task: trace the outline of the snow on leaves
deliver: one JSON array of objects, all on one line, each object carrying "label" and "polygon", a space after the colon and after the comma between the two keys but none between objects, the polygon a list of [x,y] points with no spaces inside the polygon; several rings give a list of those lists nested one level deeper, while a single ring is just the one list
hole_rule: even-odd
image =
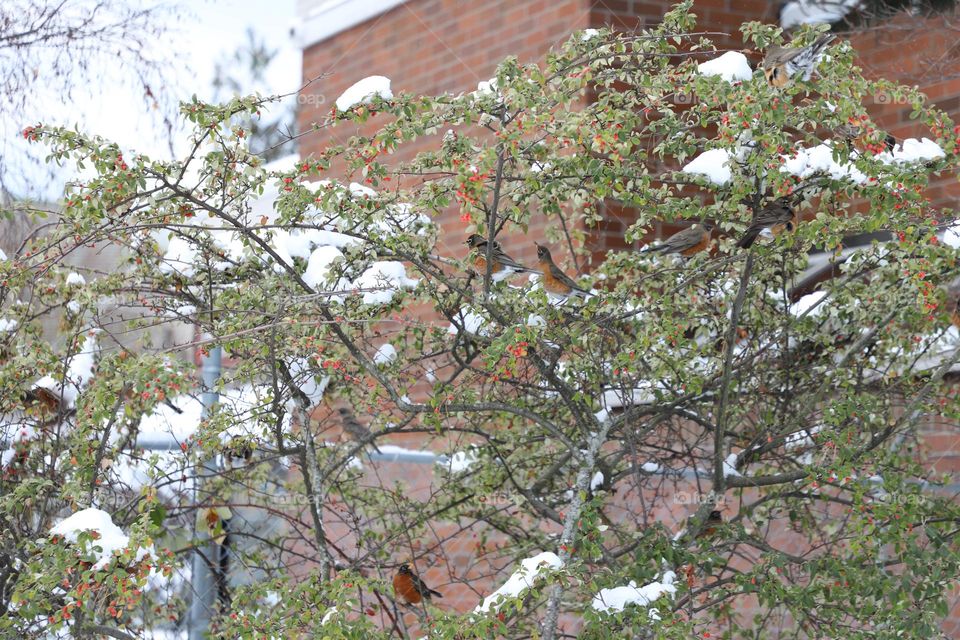
[{"label": "snow on leaves", "polygon": [[349,87],[336,99],[335,104],[338,111],[346,111],[359,104],[371,104],[376,97],[385,100],[389,100],[393,98],[390,79],[383,76],[375,75],[361,79]]},{"label": "snow on leaves", "polygon": [[485,597],[481,603],[474,609],[475,613],[486,613],[492,610],[497,611],[504,602],[521,597],[526,590],[534,587],[537,582],[550,572],[560,570],[563,566],[563,562],[557,555],[551,552],[543,552],[521,561],[521,567],[510,576],[507,581],[491,594]]}]

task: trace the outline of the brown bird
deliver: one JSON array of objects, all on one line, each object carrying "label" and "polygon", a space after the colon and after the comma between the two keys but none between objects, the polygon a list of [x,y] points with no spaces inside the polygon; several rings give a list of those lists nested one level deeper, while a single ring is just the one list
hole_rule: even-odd
[{"label": "brown bird", "polygon": [[958,276],[945,286],[946,294],[946,301],[945,305],[950,314],[951,323],[960,330],[960,276]]},{"label": "brown bird", "polygon": [[678,254],[685,257],[689,257],[704,250],[710,245],[711,239],[712,223],[696,223],[672,235],[657,246],[648,246],[641,250],[642,253],[651,253],[658,252],[666,254]]},{"label": "brown bird", "polygon": [[47,414],[52,414],[62,411],[66,408],[63,403],[60,393],[54,390],[39,386],[35,386],[22,393],[22,401],[26,407],[38,409]]},{"label": "brown bird", "polygon": [[372,432],[366,427],[359,422],[353,412],[347,408],[342,407],[337,409],[340,416],[343,430],[355,440],[359,442],[369,443],[372,448],[378,453],[382,453],[372,439]]},{"label": "brown bird", "polygon": [[[499,242],[494,241],[491,256],[493,263],[491,274],[492,279],[498,282],[517,273],[536,273],[536,270],[531,269],[519,263],[504,252]],[[471,234],[465,242],[472,252],[472,263],[478,275],[485,275],[487,268],[486,258],[487,254],[488,240],[477,234]]]},{"label": "brown bird", "polygon": [[718,510],[712,510],[705,521],[695,539],[705,539],[713,537],[716,533],[719,526],[723,525],[722,513]]},{"label": "brown bird", "polygon": [[399,568],[393,579],[393,587],[396,598],[401,602],[407,604],[418,604],[424,599],[430,600],[433,596],[442,597],[442,594],[427,587],[423,581],[412,571],[407,563],[402,563]]},{"label": "brown bird", "polygon": [[741,248],[749,248],[760,234],[766,232],[775,237],[779,236],[784,231],[793,232],[798,224],[798,217],[794,208],[784,200],[780,199],[769,204],[755,213],[752,222],[736,245]]},{"label": "brown bird", "polygon": [[811,44],[806,46],[786,46],[772,45],[768,48],[764,59],[761,64],[767,81],[773,86],[780,88],[786,86],[795,75],[802,74],[804,81],[808,81],[821,59],[825,49],[835,38],[834,34],[827,33],[820,36]]},{"label": "brown bird", "polygon": [[573,296],[586,297],[591,294],[587,291],[578,287],[574,280],[564,273],[553,261],[549,249],[545,246],[536,243],[538,254],[538,263],[543,273],[543,287],[548,293],[566,298]]},{"label": "brown bird", "polygon": [[[864,147],[866,143],[861,139],[864,135],[864,127],[851,122],[840,125],[832,130],[835,136],[851,143],[858,143]],[[889,134],[884,134],[883,146],[885,151],[892,153],[896,146],[897,142],[895,137]]]}]

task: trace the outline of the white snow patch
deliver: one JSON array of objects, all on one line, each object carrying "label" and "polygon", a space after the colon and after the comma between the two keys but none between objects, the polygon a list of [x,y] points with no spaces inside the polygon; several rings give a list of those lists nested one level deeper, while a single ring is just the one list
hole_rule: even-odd
[{"label": "white snow patch", "polygon": [[725,477],[741,476],[742,474],[736,469],[736,465],[738,457],[737,453],[732,453],[723,461],[723,471]]},{"label": "white snow patch", "polygon": [[[97,562],[93,565],[93,569],[98,570],[106,566],[110,561],[115,551],[124,550],[129,544],[129,537],[118,527],[114,524],[110,515],[103,511],[93,508],[88,508],[73,514],[52,527],[49,531],[51,535],[61,536],[70,543],[76,543],[81,532],[90,531],[95,531],[100,535],[97,539],[89,543],[89,548],[97,558]],[[96,547],[100,548],[99,552]]]},{"label": "white snow patch", "polygon": [[382,456],[380,460],[389,460],[390,456],[398,456],[417,457],[422,459],[426,462],[432,461],[436,463],[439,458],[433,451],[427,450],[418,450],[410,449],[395,445],[383,444],[378,444],[378,448]]},{"label": "white snow patch", "polygon": [[600,31],[594,28],[588,28],[581,31],[580,41],[587,41],[599,35]]},{"label": "white snow patch", "polygon": [[80,274],[76,272],[69,272],[66,278],[66,284],[69,286],[82,286],[86,284],[85,278]]},{"label": "white snow patch", "polygon": [[302,392],[309,398],[312,407],[320,403],[323,398],[324,392],[331,379],[327,376],[317,376],[316,370],[307,358],[295,358],[288,365],[289,371],[294,381]]},{"label": "white snow patch", "polygon": [[[332,247],[340,249],[353,245],[362,244],[359,239],[338,232],[322,229],[295,231],[279,230],[274,233],[271,244],[282,261],[287,265],[292,265],[294,256],[306,260],[310,258],[315,248],[322,247]],[[278,264],[273,267],[277,273],[281,273],[285,270]]]},{"label": "white snow patch", "polygon": [[628,390],[617,388],[611,388],[604,390],[601,400],[601,405],[605,410],[625,408],[630,406],[651,404],[656,401],[655,390],[668,391],[667,387],[661,382],[639,381],[634,389]]},{"label": "white snow patch", "polygon": [[641,465],[641,468],[644,472],[653,474],[659,472],[661,468],[659,464],[652,462],[646,462]]},{"label": "white snow patch", "polygon": [[513,573],[509,579],[498,589],[486,598],[475,608],[474,613],[484,613],[498,609],[501,602],[507,599],[519,597],[525,590],[534,586],[536,580],[543,576],[545,572],[559,570],[563,565],[563,561],[555,554],[551,552],[543,552],[535,556],[522,560],[520,569]]},{"label": "white snow patch", "polygon": [[477,86],[477,90],[473,94],[476,98],[485,95],[495,95],[499,93],[497,80],[495,77],[485,81],[480,81]]},{"label": "white snow patch", "polygon": [[[331,246],[319,246],[311,252],[306,269],[303,274],[303,279],[305,283],[315,290],[322,289],[329,281],[331,268],[335,261],[343,258],[343,254],[338,248]],[[338,284],[337,288],[340,289],[347,285],[345,282]]]},{"label": "white snow patch", "polygon": [[681,172],[686,174],[701,175],[706,177],[715,184],[722,185],[730,181],[732,174],[728,164],[733,158],[732,154],[726,149],[711,149],[702,153],[684,166]]},{"label": "white snow patch", "polygon": [[960,249],[960,220],[955,220],[952,225],[946,228],[943,234],[942,242],[949,247],[956,249]]},{"label": "white snow patch", "polygon": [[394,361],[397,356],[397,349],[390,343],[385,343],[379,347],[373,358],[375,364],[380,365],[385,365]]},{"label": "white snow patch", "polygon": [[809,313],[812,317],[816,317],[825,310],[826,305],[820,302],[829,295],[827,291],[817,291],[802,296],[798,301],[790,306],[790,313],[795,316],[801,316]]},{"label": "white snow patch", "polygon": [[18,325],[18,321],[13,319],[0,318],[0,333],[12,332]]},{"label": "white snow patch", "polygon": [[159,271],[166,275],[177,274],[186,278],[192,277],[196,271],[194,264],[197,256],[194,246],[184,238],[180,236],[176,236],[169,239],[164,255],[159,266]]},{"label": "white snow patch", "polygon": [[370,104],[376,96],[388,101],[393,98],[390,79],[383,76],[375,75],[364,78],[352,85],[338,97],[335,104],[338,111],[347,111],[359,103]]},{"label": "white snow patch", "polygon": [[810,447],[815,445],[812,435],[819,431],[819,427],[815,427],[809,430],[803,429],[788,435],[785,439],[785,446],[786,450],[794,450],[802,448]]},{"label": "white snow patch", "polygon": [[595,491],[603,485],[605,479],[604,475],[601,471],[597,471],[591,479],[590,484],[590,490]]},{"label": "white snow patch", "polygon": [[814,436],[823,429],[823,425],[818,424],[808,429],[802,429],[786,436],[784,445],[786,451],[799,451],[798,461],[802,464],[808,465],[813,463],[813,452],[811,451],[815,446]]},{"label": "white snow patch", "polygon": [[834,160],[832,147],[826,142],[809,149],[801,147],[796,149],[795,156],[783,156],[784,162],[780,170],[804,179],[816,174],[828,174],[832,179],[841,180],[846,179],[856,183],[861,184],[867,181],[867,176],[851,163],[840,163]]},{"label": "white snow patch", "polygon": [[[677,575],[672,571],[665,571],[660,581],[655,581],[638,588],[633,580],[626,586],[603,589],[595,596],[592,602],[592,608],[597,611],[606,613],[621,612],[628,605],[648,606],[665,595],[673,595],[676,591],[674,584]],[[651,618],[656,617],[652,609],[649,614]]]},{"label": "white snow patch", "polygon": [[448,333],[451,335],[456,335],[462,330],[456,325],[459,324],[464,332],[476,335],[486,335],[490,332],[484,328],[487,324],[488,320],[473,308],[468,306],[461,309],[456,315],[457,324],[451,322],[448,327]]},{"label": "white snow patch", "polygon": [[736,51],[729,51],[716,58],[702,63],[698,65],[698,72],[703,75],[708,76],[719,76],[728,82],[743,81],[749,80],[752,76],[752,70],[748,61],[745,55]]},{"label": "white snow patch", "polygon": [[880,160],[887,164],[902,164],[914,162],[926,162],[946,157],[944,150],[934,141],[925,137],[920,140],[913,138],[905,139],[902,143],[895,146],[892,152],[884,152],[879,155]]},{"label": "white snow patch", "polygon": [[377,191],[365,185],[355,182],[351,182],[348,187],[349,192],[352,197],[373,199],[377,197],[378,195]]},{"label": "white snow patch", "polygon": [[398,233],[409,233],[413,232],[421,236],[425,235],[433,222],[427,215],[414,210],[413,205],[406,203],[396,203],[388,206],[382,218],[378,218],[373,221],[375,228],[381,233],[388,236],[392,236]]},{"label": "white snow patch", "polygon": [[526,326],[533,327],[546,327],[546,321],[543,316],[536,314],[529,314],[526,322]]},{"label": "white snow patch", "polygon": [[387,304],[391,302],[396,292],[400,289],[411,289],[416,287],[420,281],[407,277],[406,270],[402,262],[395,261],[379,261],[373,263],[354,283],[354,288],[370,290],[363,293],[363,304]]},{"label": "white snow patch", "polygon": [[[273,399],[273,388],[267,385],[256,386],[248,384],[222,389],[217,400],[219,410],[230,416],[229,427],[219,434],[221,441],[227,444],[234,436],[258,439],[272,437],[273,422],[268,411]],[[138,429],[138,446],[154,441],[169,442],[170,438],[177,442],[186,443],[196,432],[202,423],[203,405],[200,397],[185,394],[170,398],[170,403],[179,409],[180,413],[164,403],[157,404],[150,413],[142,415]],[[305,359],[296,359],[288,365],[293,380],[309,398],[312,406],[319,402],[330,378],[323,377],[317,382]],[[290,425],[288,418],[282,426],[287,430]]]},{"label": "white snow patch", "polygon": [[467,451],[459,451],[452,454],[443,466],[451,473],[456,474],[467,471],[478,459],[478,455],[475,449],[472,448]]},{"label": "white snow patch", "polygon": [[337,614],[338,610],[336,606],[335,606],[328,609],[325,613],[320,622],[321,626],[327,624],[333,617],[333,616]]}]

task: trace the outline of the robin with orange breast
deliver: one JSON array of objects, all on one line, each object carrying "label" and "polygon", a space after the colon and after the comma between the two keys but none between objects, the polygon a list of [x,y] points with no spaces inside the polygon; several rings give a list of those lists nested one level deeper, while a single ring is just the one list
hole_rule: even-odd
[{"label": "robin with orange breast", "polygon": [[741,248],[750,248],[760,234],[776,237],[785,232],[793,232],[797,227],[799,221],[798,216],[793,206],[781,198],[765,206],[754,214],[752,222],[736,245]]},{"label": "robin with orange breast", "polygon": [[641,252],[646,253],[678,254],[684,257],[690,257],[708,248],[711,242],[711,232],[714,226],[710,223],[705,222],[694,224],[672,235],[658,245],[645,247]]},{"label": "robin with orange breast", "polygon": [[[491,256],[492,263],[491,276],[493,280],[498,282],[515,274],[524,272],[531,273],[537,272],[519,263],[504,252],[499,242],[493,241]],[[488,240],[477,234],[471,234],[465,243],[472,251],[472,264],[477,274],[483,276],[487,270],[487,258]]]},{"label": "robin with orange breast", "polygon": [[429,588],[425,584],[410,568],[409,564],[403,563],[399,568],[393,579],[393,587],[396,598],[402,603],[412,605],[420,603],[423,599],[430,600],[433,596],[442,597],[442,594]]},{"label": "robin with orange breast", "polygon": [[724,522],[722,517],[722,513],[718,510],[712,510],[705,521],[699,532],[696,536],[696,539],[701,540],[711,538],[716,534],[717,530]]},{"label": "robin with orange breast", "polygon": [[820,36],[811,44],[804,46],[786,46],[772,45],[768,48],[764,59],[761,64],[767,81],[774,87],[781,88],[785,86],[797,75],[802,75],[804,82],[809,80],[823,56],[826,48],[835,38],[834,34],[827,33]]},{"label": "robin with orange breast", "polygon": [[566,298],[576,296],[585,298],[589,296],[589,292],[577,286],[574,280],[566,274],[553,262],[551,254],[548,248],[537,243],[538,259],[538,264],[543,274],[542,281],[544,290],[555,296]]}]

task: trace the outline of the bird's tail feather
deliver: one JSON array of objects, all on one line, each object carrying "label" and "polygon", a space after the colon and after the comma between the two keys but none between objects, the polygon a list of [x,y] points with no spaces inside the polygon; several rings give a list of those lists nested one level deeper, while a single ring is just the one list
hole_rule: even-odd
[{"label": "bird's tail feather", "polygon": [[738,242],[737,245],[740,248],[746,249],[751,247],[760,233],[760,229],[749,228]]}]

